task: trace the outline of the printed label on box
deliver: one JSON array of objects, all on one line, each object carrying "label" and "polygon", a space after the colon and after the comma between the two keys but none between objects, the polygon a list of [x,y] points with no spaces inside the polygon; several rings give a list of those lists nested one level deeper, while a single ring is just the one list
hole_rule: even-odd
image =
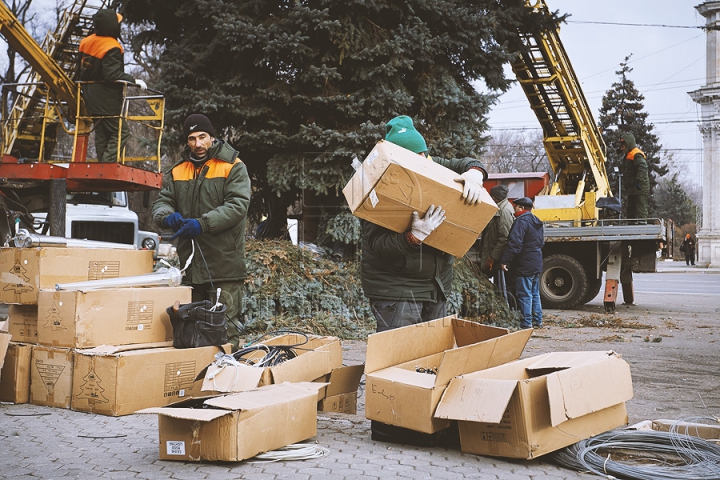
[{"label": "printed label on box", "polygon": [[368,156],[365,161],[367,162],[368,166],[370,166],[373,162],[379,155],[379,153],[377,149],[374,149]]},{"label": "printed label on box", "polygon": [[154,306],[154,301],[129,301],[127,311],[126,330],[141,330],[150,329],[152,325]]},{"label": "printed label on box", "polygon": [[371,202],[373,208],[375,208],[379,202],[379,198],[374,188],[370,193],[369,196],[369,198]]},{"label": "printed label on box", "polygon": [[90,261],[88,268],[88,280],[98,280],[108,278],[119,278],[120,274],[120,261],[109,261],[105,262],[97,261]]},{"label": "printed label on box", "polygon": [[[14,276],[18,277],[18,280],[25,283],[9,283],[5,285],[4,290],[7,291],[14,291],[15,295],[19,296],[25,293],[31,292],[36,289],[28,283],[32,280],[27,276],[27,269],[17,260],[10,269],[9,273]],[[26,259],[24,263],[28,263]]]},{"label": "printed label on box", "polygon": [[185,442],[181,441],[167,441],[167,455],[185,455]]},{"label": "printed label on box", "polygon": [[173,396],[184,397],[186,389],[192,389],[196,372],[196,361],[186,361],[184,362],[177,362],[166,364],[165,371],[164,396],[169,397]]},{"label": "printed label on box", "polygon": [[54,302],[52,307],[47,310],[46,319],[44,327],[49,328],[54,331],[63,330],[67,330],[67,328],[64,324],[62,316],[60,314],[60,309]]}]

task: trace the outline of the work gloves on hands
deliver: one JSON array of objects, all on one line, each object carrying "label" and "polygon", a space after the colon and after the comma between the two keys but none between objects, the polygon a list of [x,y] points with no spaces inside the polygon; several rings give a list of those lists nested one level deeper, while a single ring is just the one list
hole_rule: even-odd
[{"label": "work gloves on hands", "polygon": [[199,236],[202,232],[201,226],[198,220],[194,219],[185,219],[182,227],[171,237],[171,241],[177,238],[186,239],[193,239]]},{"label": "work gloves on hands", "polygon": [[184,224],[185,220],[180,213],[174,212],[163,219],[164,226],[171,228],[176,233]]},{"label": "work gloves on hands", "polygon": [[471,169],[454,179],[456,182],[463,183],[464,186],[462,195],[466,203],[473,204],[480,202],[481,194],[483,187],[484,175],[481,170]]},{"label": "work gloves on hands", "polygon": [[135,84],[143,91],[147,90],[147,86],[146,82],[140,79],[135,79]]},{"label": "work gloves on hands", "polygon": [[446,219],[444,210],[439,206],[431,205],[423,218],[419,218],[418,211],[413,212],[412,217],[411,232],[414,237],[421,242],[423,241]]}]

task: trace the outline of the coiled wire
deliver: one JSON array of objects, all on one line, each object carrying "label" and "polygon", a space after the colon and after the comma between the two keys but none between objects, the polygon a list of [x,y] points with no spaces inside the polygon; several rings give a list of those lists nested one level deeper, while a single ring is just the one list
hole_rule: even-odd
[{"label": "coiled wire", "polygon": [[[673,427],[670,432],[633,430],[613,430],[582,441],[551,454],[552,458],[561,465],[581,471],[589,471],[610,479],[665,480],[720,480],[720,446],[697,437],[680,433]],[[629,460],[614,460],[609,457],[613,451],[617,457],[622,457]],[[607,456],[601,455],[598,451],[606,452]]]},{"label": "coiled wire", "polygon": [[325,457],[329,455],[329,449],[317,445],[309,444],[292,444],[276,450],[259,454],[250,462],[255,463],[264,463],[281,461],[302,460],[312,459]]}]

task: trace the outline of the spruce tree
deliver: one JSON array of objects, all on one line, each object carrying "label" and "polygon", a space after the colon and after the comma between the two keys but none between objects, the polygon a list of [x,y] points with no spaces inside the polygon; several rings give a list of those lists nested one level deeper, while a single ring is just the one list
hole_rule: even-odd
[{"label": "spruce tree", "polygon": [[430,147],[430,155],[445,157],[479,157],[486,141],[487,115],[496,95],[479,92],[474,86],[481,81],[492,92],[505,91],[511,83],[502,69],[512,55],[507,45],[512,44],[519,23],[557,22],[557,14],[548,19],[528,15],[523,0],[438,1],[418,0],[351,0],[340,2],[328,0],[121,0],[122,10],[129,22],[150,27],[132,39],[134,52],[139,53],[149,44],[163,47],[158,59],[147,58],[161,71],[161,80],[156,86],[168,99],[168,125],[177,128],[188,113],[205,113],[241,155],[253,179],[255,207],[261,202],[274,211],[275,224],[284,223],[284,212],[299,189],[330,197],[329,204],[344,204],[340,191],[352,174],[351,161],[354,156],[362,159],[384,135],[384,124],[392,117],[403,114],[411,116]]},{"label": "spruce tree", "polygon": [[[645,153],[649,169],[650,185],[649,210],[651,215],[655,215],[655,204],[653,196],[658,178],[664,176],[668,171],[668,167],[662,164],[660,153],[662,146],[658,143],[659,139],[653,132],[654,126],[647,122],[648,113],[644,111],[644,97],[637,89],[633,81],[627,77],[632,70],[628,65],[629,55],[620,65],[620,70],[615,72],[619,78],[606,93],[602,100],[598,123],[601,130],[603,139],[607,147],[607,160],[606,169],[612,180],[611,186],[614,194],[618,196],[618,177],[613,170],[616,166],[622,174],[623,164],[623,155],[620,149],[620,141],[623,133],[628,132],[633,133],[638,147]],[[626,195],[623,191],[623,204],[627,203]]]}]

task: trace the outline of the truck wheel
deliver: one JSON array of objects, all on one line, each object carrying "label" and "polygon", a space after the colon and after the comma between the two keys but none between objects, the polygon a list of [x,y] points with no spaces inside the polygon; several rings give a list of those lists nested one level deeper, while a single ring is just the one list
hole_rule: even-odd
[{"label": "truck wheel", "polygon": [[579,262],[570,256],[560,254],[547,256],[543,261],[543,269],[540,280],[540,295],[543,305],[548,308],[564,309],[573,307],[582,301],[586,297],[589,287],[586,271]]},{"label": "truck wheel", "polygon": [[585,297],[580,301],[580,304],[583,305],[593,300],[597,296],[600,291],[602,287],[602,277],[599,279],[595,279],[593,278],[588,280],[589,285],[588,290]]}]

